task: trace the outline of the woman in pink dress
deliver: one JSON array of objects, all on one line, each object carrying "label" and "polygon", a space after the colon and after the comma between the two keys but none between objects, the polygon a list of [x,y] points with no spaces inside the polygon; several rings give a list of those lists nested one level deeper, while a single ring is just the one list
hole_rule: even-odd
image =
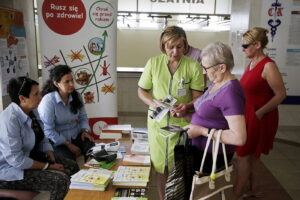
[{"label": "woman in pink dress", "polygon": [[[237,182],[235,186],[235,193],[239,196],[246,192],[246,196],[250,196],[254,197],[261,194],[259,183],[257,164],[260,158],[261,153],[268,154],[272,148],[275,135],[277,131],[278,123],[278,105],[282,102],[286,95],[286,91],[284,85],[281,75],[275,62],[266,55],[263,51],[268,42],[267,29],[256,27],[247,31],[243,36],[242,47],[246,57],[251,60],[246,69],[240,81],[246,97],[245,114],[247,129],[247,140],[245,145],[237,148],[236,150],[238,157],[237,178]],[[246,186],[249,182],[250,180],[250,188],[246,188]]]}]

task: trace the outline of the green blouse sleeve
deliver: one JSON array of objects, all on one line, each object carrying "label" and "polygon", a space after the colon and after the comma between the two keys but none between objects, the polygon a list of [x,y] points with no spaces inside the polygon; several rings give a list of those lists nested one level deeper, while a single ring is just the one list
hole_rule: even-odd
[{"label": "green blouse sleeve", "polygon": [[151,59],[149,59],[140,78],[138,84],[139,87],[147,90],[151,90],[153,88],[152,77],[152,63]]}]

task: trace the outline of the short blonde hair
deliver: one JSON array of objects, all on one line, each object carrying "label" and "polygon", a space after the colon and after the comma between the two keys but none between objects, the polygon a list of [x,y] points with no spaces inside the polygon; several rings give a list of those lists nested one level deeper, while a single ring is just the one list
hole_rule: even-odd
[{"label": "short blonde hair", "polygon": [[268,37],[267,35],[269,31],[267,29],[259,27],[254,27],[243,34],[243,37],[247,42],[252,43],[256,41],[259,41],[261,44],[262,49],[264,49],[268,43]]},{"label": "short blonde hair", "polygon": [[170,42],[174,42],[177,41],[182,40],[184,44],[184,52],[186,52],[188,48],[188,44],[186,34],[184,30],[180,27],[176,26],[169,26],[171,27],[167,27],[162,33],[160,37],[160,50],[164,53],[166,53],[165,48],[166,44]]},{"label": "short blonde hair", "polygon": [[201,54],[201,58],[207,57],[209,61],[212,65],[221,64],[225,64],[227,67],[228,71],[230,71],[233,69],[234,65],[234,60],[232,52],[230,47],[227,45],[220,42],[214,42],[209,44],[202,50]]}]

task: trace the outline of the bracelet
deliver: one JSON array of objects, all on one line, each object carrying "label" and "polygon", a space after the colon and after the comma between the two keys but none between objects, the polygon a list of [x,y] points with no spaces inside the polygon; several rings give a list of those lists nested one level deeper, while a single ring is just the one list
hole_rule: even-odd
[{"label": "bracelet", "polygon": [[43,170],[44,170],[48,169],[49,165],[48,161],[42,169]]},{"label": "bracelet", "polygon": [[209,135],[212,129],[210,128],[208,128],[208,132],[207,135]]}]

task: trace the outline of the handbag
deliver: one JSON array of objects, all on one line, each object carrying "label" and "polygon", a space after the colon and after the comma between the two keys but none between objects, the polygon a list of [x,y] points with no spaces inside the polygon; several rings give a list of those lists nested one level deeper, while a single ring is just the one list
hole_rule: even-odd
[{"label": "handbag", "polygon": [[[165,190],[165,200],[178,200],[176,199],[185,200],[189,199],[194,172],[194,162],[196,147],[192,146],[190,141],[187,135],[186,130],[180,132],[180,135],[174,149],[174,166],[168,176],[166,185]],[[183,138],[183,144],[180,143]]]},{"label": "handbag", "polygon": [[213,141],[212,150],[212,154],[213,162],[212,167],[211,174],[205,174],[202,172],[207,151],[213,134],[216,130],[212,129],[208,137],[199,171],[197,171],[193,178],[192,188],[190,196],[190,200],[207,200],[205,199],[214,200],[226,200],[225,195],[229,199],[233,199],[233,190],[232,192],[233,185],[233,181],[231,175],[233,171],[233,166],[228,164],[226,153],[225,144],[222,143],[223,154],[224,156],[225,169],[219,170],[221,171],[216,172],[216,164],[222,130],[218,130],[216,141]]}]

